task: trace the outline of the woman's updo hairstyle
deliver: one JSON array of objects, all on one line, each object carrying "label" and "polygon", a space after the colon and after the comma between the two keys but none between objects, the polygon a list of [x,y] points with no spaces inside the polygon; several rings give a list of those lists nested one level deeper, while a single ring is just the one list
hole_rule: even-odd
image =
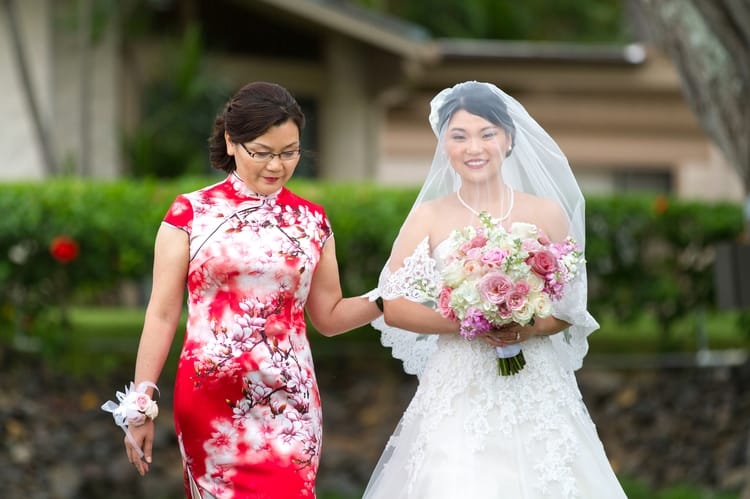
[{"label": "woman's updo hairstyle", "polygon": [[301,134],[305,121],[304,115],[298,103],[287,89],[277,84],[265,82],[253,82],[242,87],[226,104],[223,111],[216,117],[213,130],[209,138],[209,159],[212,167],[229,173],[236,169],[235,158],[226,153],[225,130],[234,143],[243,143],[251,141],[264,134],[271,128],[282,124],[291,119],[297,126]]},{"label": "woman's updo hairstyle", "polygon": [[[462,110],[483,118],[493,124],[503,128],[510,138],[512,144],[514,143],[516,128],[508,112],[507,107],[501,96],[494,92],[489,85],[476,82],[467,82],[455,86],[447,97],[438,111],[436,133],[440,134],[455,112]],[[507,152],[506,156],[510,155],[511,151]]]}]

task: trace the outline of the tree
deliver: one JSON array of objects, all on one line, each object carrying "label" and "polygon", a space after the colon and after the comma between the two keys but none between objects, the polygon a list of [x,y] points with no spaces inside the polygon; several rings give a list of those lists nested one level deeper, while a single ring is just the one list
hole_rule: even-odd
[{"label": "tree", "polygon": [[[636,13],[654,41],[670,56],[680,74],[685,94],[701,125],[725,155],[742,179],[746,195],[745,208],[745,240],[750,239],[750,0],[632,0],[636,7]],[[750,499],[750,480],[747,480],[741,493],[742,499]]]},{"label": "tree", "polygon": [[365,7],[413,22],[424,27],[436,37],[501,39],[510,40],[544,40],[551,41],[600,42],[623,41],[627,36],[627,28],[623,20],[622,0],[526,0],[522,2],[507,0],[348,0]]},{"label": "tree", "polygon": [[685,94],[701,125],[725,155],[742,179],[746,195],[746,221],[750,235],[750,0],[634,0],[636,12],[651,38],[670,56],[680,74]]}]

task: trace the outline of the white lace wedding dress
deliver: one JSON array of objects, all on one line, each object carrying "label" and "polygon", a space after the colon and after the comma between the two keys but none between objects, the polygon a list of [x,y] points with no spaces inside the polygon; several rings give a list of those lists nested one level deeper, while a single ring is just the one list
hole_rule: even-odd
[{"label": "white lace wedding dress", "polygon": [[[418,367],[419,383],[416,393],[384,450],[364,494],[364,499],[506,499],[551,498],[613,499],[626,497],[609,463],[593,423],[583,402],[573,371],[558,352],[551,337],[534,338],[521,343],[527,366],[515,376],[498,376],[495,350],[480,340],[468,341],[457,335],[414,335],[409,346],[392,344],[391,329],[380,319],[374,326],[384,331],[384,344],[394,347],[394,356],[418,363],[426,359],[424,367]],[[425,240],[413,255],[423,269],[415,272],[424,274],[424,253],[429,251]],[[400,270],[415,273],[413,261]],[[414,373],[415,366],[405,364],[405,370]]]}]

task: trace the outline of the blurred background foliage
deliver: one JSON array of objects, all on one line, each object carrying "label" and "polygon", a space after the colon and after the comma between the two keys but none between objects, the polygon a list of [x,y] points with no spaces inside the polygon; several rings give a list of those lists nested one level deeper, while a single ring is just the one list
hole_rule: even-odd
[{"label": "blurred background foliage", "polygon": [[[101,181],[74,179],[0,185],[0,210],[7,214],[0,219],[0,256],[0,278],[5,284],[0,291],[0,327],[6,340],[47,328],[52,320],[65,329],[68,308],[72,305],[101,305],[126,282],[138,282],[144,303],[153,257],[153,238],[163,215],[176,195],[216,182],[220,177],[183,177],[170,181],[139,180]],[[670,349],[673,325],[693,310],[715,310],[713,272],[715,243],[739,238],[743,228],[742,207],[731,203],[706,203],[649,195],[589,199],[587,205],[587,252],[590,286],[589,307],[595,316],[612,317],[619,322],[632,324],[648,312],[656,319],[661,336],[659,348]],[[374,287],[397,232],[416,195],[416,188],[393,188],[364,183],[346,184],[296,180],[289,185],[295,192],[325,206],[335,232],[342,284],[345,295],[356,295]],[[67,235],[79,244],[80,256],[66,265],[54,259],[49,249],[52,239]]]},{"label": "blurred background foliage", "polygon": [[169,45],[167,58],[162,69],[167,76],[145,83],[140,109],[140,119],[137,126],[124,137],[124,150],[130,173],[136,177],[174,178],[183,175],[203,175],[210,171],[207,154],[207,142],[215,117],[232,92],[221,80],[208,74],[204,66],[204,50],[201,32],[197,26],[191,24],[180,37]]},{"label": "blurred background foliage", "polygon": [[428,29],[433,37],[474,38],[520,40],[586,42],[614,42],[628,40],[631,34],[625,16],[625,3],[621,0],[530,0],[517,2],[490,0],[349,0],[356,4],[418,24]]}]

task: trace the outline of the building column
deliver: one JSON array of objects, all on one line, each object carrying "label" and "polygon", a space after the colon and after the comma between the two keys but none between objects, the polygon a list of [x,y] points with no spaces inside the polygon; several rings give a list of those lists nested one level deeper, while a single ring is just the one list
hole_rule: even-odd
[{"label": "building column", "polygon": [[319,131],[320,149],[320,177],[333,180],[360,180],[372,177],[377,163],[378,143],[382,118],[380,107],[375,98],[368,94],[368,74],[373,69],[368,66],[367,54],[363,47],[357,43],[338,36],[331,36],[326,40],[325,53],[325,70],[326,76],[321,98]]}]

